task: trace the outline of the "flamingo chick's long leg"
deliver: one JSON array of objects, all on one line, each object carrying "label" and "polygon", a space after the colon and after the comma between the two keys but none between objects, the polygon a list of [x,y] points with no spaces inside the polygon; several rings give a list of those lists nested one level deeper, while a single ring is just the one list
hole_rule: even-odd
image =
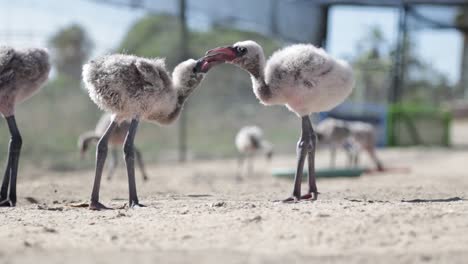
[{"label": "flamingo chick's long leg", "polygon": [[8,155],[7,164],[6,162],[6,167],[2,183],[0,194],[0,204],[4,206],[9,206],[3,203],[9,201],[8,196],[8,191],[10,179],[11,169],[11,155]]},{"label": "flamingo chick's long leg", "polygon": [[243,170],[243,166],[245,158],[246,158],[244,154],[243,153],[239,153],[238,158],[237,170],[236,175],[236,179],[237,181],[241,181],[242,180]]},{"label": "flamingo chick's long leg", "polygon": [[331,143],[330,150],[330,166],[331,168],[335,168],[336,158],[336,145],[333,143]]},{"label": "flamingo chick's long leg", "polygon": [[[301,199],[311,199],[316,200],[318,197],[318,193],[316,184],[315,165],[315,152],[317,144],[317,137],[311,123],[309,118],[307,116],[307,126],[310,133],[309,134],[311,145],[307,145],[309,147],[307,151],[308,155],[308,172],[309,176],[308,181],[308,191],[306,195],[301,196]],[[313,196],[311,195],[314,194]]]},{"label": "flamingo chick's long leg", "polygon": [[[0,192],[0,206],[15,206],[17,198],[16,195],[16,191],[17,173],[22,142],[22,138],[20,133],[17,127],[16,121],[14,115],[6,117],[6,118],[9,129],[11,136],[9,147],[9,154],[6,168],[2,185]],[[10,190],[8,194],[8,186]]]},{"label": "flamingo chick's long leg", "polygon": [[[367,147],[366,150],[371,158],[374,162],[376,165],[378,171],[384,171],[384,167],[382,163],[378,158],[376,154],[375,147],[373,146],[371,147]],[[357,157],[356,159],[356,163],[358,163]]]},{"label": "flamingo chick's long leg", "polygon": [[254,168],[254,153],[249,153],[247,157],[247,166],[248,164],[247,171],[247,176],[250,177],[251,177],[252,174],[253,176]]},{"label": "flamingo chick's long leg", "polygon": [[296,152],[298,159],[294,182],[294,187],[292,196],[282,201],[284,202],[294,202],[298,201],[301,197],[301,184],[305,159],[307,155],[313,147],[312,145],[311,128],[310,121],[308,116],[302,116],[302,130],[300,138],[297,144]]},{"label": "flamingo chick's long leg", "polygon": [[148,177],[144,167],[144,164],[141,153],[136,147],[134,147],[136,159],[137,162],[141,172],[143,180],[146,181],[148,180]]},{"label": "flamingo chick's long leg", "polygon": [[108,143],[109,137],[115,127],[118,124],[113,120],[110,124],[107,129],[103,135],[100,139],[97,145],[96,156],[96,163],[95,178],[91,198],[91,202],[88,209],[95,210],[110,209],[99,202],[99,193],[102,173],[107,155],[108,149]]},{"label": "flamingo chick's long leg", "polygon": [[139,122],[138,118],[134,118],[131,122],[125,141],[124,146],[124,153],[127,170],[129,187],[129,207],[140,206],[145,206],[141,204],[140,205],[138,200],[136,187],[135,176],[135,169],[134,165],[135,157],[134,140],[137,129]]}]

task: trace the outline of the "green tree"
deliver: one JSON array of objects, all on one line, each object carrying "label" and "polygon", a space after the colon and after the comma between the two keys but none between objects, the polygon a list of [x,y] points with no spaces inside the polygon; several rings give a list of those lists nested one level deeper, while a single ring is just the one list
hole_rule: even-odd
[{"label": "green tree", "polygon": [[52,36],[49,42],[52,52],[54,63],[59,74],[63,74],[78,82],[81,77],[81,72],[82,66],[86,61],[92,50],[92,43],[85,30],[80,25],[74,24],[60,30]]},{"label": "green tree", "polygon": [[[368,31],[361,39],[356,47],[357,54],[352,61],[355,70],[357,82],[356,88],[353,97],[355,101],[379,102],[383,103],[387,102],[388,92],[392,89],[390,81],[395,54],[395,48],[391,47],[380,28],[376,26],[371,26]],[[404,60],[403,101],[407,102],[428,104],[429,103],[437,105],[450,98],[453,89],[449,87],[447,77],[432,66],[432,64],[426,61],[422,57],[417,54],[417,45],[409,34],[406,41],[407,42],[403,43],[404,54]],[[388,53],[383,51],[388,49]]]},{"label": "green tree", "polygon": [[[459,93],[466,98],[468,98],[468,32],[462,30],[463,40],[463,47],[462,60],[460,70]],[[468,7],[460,7],[457,15],[455,19],[455,24],[460,27],[468,27]]]},{"label": "green tree", "polygon": [[380,103],[386,102],[389,85],[389,73],[391,69],[391,60],[388,55],[383,52],[384,48],[388,45],[388,41],[386,40],[382,31],[378,26],[371,26],[366,34],[361,39],[356,46],[357,54],[352,62],[357,78],[357,84],[356,91],[354,94],[355,100],[359,101],[382,102]]},{"label": "green tree", "polygon": [[403,101],[413,103],[436,106],[436,107],[445,101],[451,99],[453,89],[449,85],[447,76],[438,70],[429,62],[422,57],[417,53],[418,45],[409,34],[407,40],[403,45],[405,51],[404,64],[403,96]]}]

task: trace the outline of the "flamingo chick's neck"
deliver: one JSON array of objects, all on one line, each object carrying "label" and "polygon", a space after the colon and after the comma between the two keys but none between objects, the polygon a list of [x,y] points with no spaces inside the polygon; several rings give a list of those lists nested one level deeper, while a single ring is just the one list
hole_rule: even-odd
[{"label": "flamingo chick's neck", "polygon": [[196,60],[190,59],[177,65],[172,74],[175,102],[174,100],[173,110],[163,117],[159,116],[157,118],[159,123],[164,124],[169,124],[173,122],[177,119],[180,114],[187,99],[195,89],[199,85],[203,79],[205,74],[200,72],[194,72],[194,68],[196,64]]},{"label": "flamingo chick's neck", "polygon": [[272,104],[273,96],[273,95],[272,91],[270,87],[266,82],[262,74],[260,77],[255,77],[251,74],[252,86],[253,91],[256,96],[263,104],[268,105]]},{"label": "flamingo chick's neck", "polygon": [[183,62],[177,65],[172,74],[174,88],[176,92],[177,96],[177,105],[182,107],[186,100],[200,83],[203,79],[205,74],[200,72],[194,72],[194,68],[197,62],[192,59]]},{"label": "flamingo chick's neck", "polygon": [[234,64],[249,73],[252,83],[252,87],[254,92],[256,96],[262,103],[267,104],[271,101],[273,95],[269,85],[265,82],[265,56],[262,50],[259,50],[256,54],[248,55],[245,57],[238,58],[232,62]]}]

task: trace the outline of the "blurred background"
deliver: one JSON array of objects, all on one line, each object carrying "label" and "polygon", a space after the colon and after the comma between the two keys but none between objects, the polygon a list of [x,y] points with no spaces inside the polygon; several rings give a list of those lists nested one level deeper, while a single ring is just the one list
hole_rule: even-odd
[{"label": "blurred background", "polygon": [[[0,43],[17,47],[48,47],[53,57],[53,70],[48,83],[39,93],[17,108],[17,119],[24,138],[22,157],[30,161],[22,163],[53,170],[73,170],[93,167],[94,161],[92,153],[85,162],[79,162],[77,139],[82,132],[93,129],[101,113],[89,98],[81,84],[81,67],[87,60],[100,55],[117,52],[149,57],[165,57],[170,71],[182,59],[201,57],[207,49],[248,39],[254,40],[262,45],[267,56],[284,45],[301,42],[310,43],[323,47],[331,54],[349,61],[355,69],[357,82],[351,98],[337,109],[317,115],[316,120],[329,116],[372,122],[379,130],[378,142],[381,147],[425,145],[451,147],[462,147],[468,143],[468,7],[466,1],[420,0],[349,0],[261,0],[257,1],[171,0],[80,0],[71,1],[51,0],[0,0]],[[299,120],[283,106],[267,107],[260,105],[252,92],[249,75],[230,65],[223,65],[212,70],[203,83],[191,97],[179,121],[168,128],[142,123],[136,142],[148,163],[173,162],[197,159],[231,158],[235,156],[234,136],[242,126],[253,124],[261,126],[278,153],[293,154],[299,133]],[[0,149],[5,155],[9,138],[7,126],[3,121],[0,125]]]}]

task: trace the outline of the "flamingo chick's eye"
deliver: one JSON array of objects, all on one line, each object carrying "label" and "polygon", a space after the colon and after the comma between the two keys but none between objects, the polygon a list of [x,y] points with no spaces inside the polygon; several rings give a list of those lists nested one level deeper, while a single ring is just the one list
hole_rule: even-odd
[{"label": "flamingo chick's eye", "polygon": [[243,54],[247,53],[247,48],[243,47],[236,47],[236,50],[239,55],[245,55]]}]

